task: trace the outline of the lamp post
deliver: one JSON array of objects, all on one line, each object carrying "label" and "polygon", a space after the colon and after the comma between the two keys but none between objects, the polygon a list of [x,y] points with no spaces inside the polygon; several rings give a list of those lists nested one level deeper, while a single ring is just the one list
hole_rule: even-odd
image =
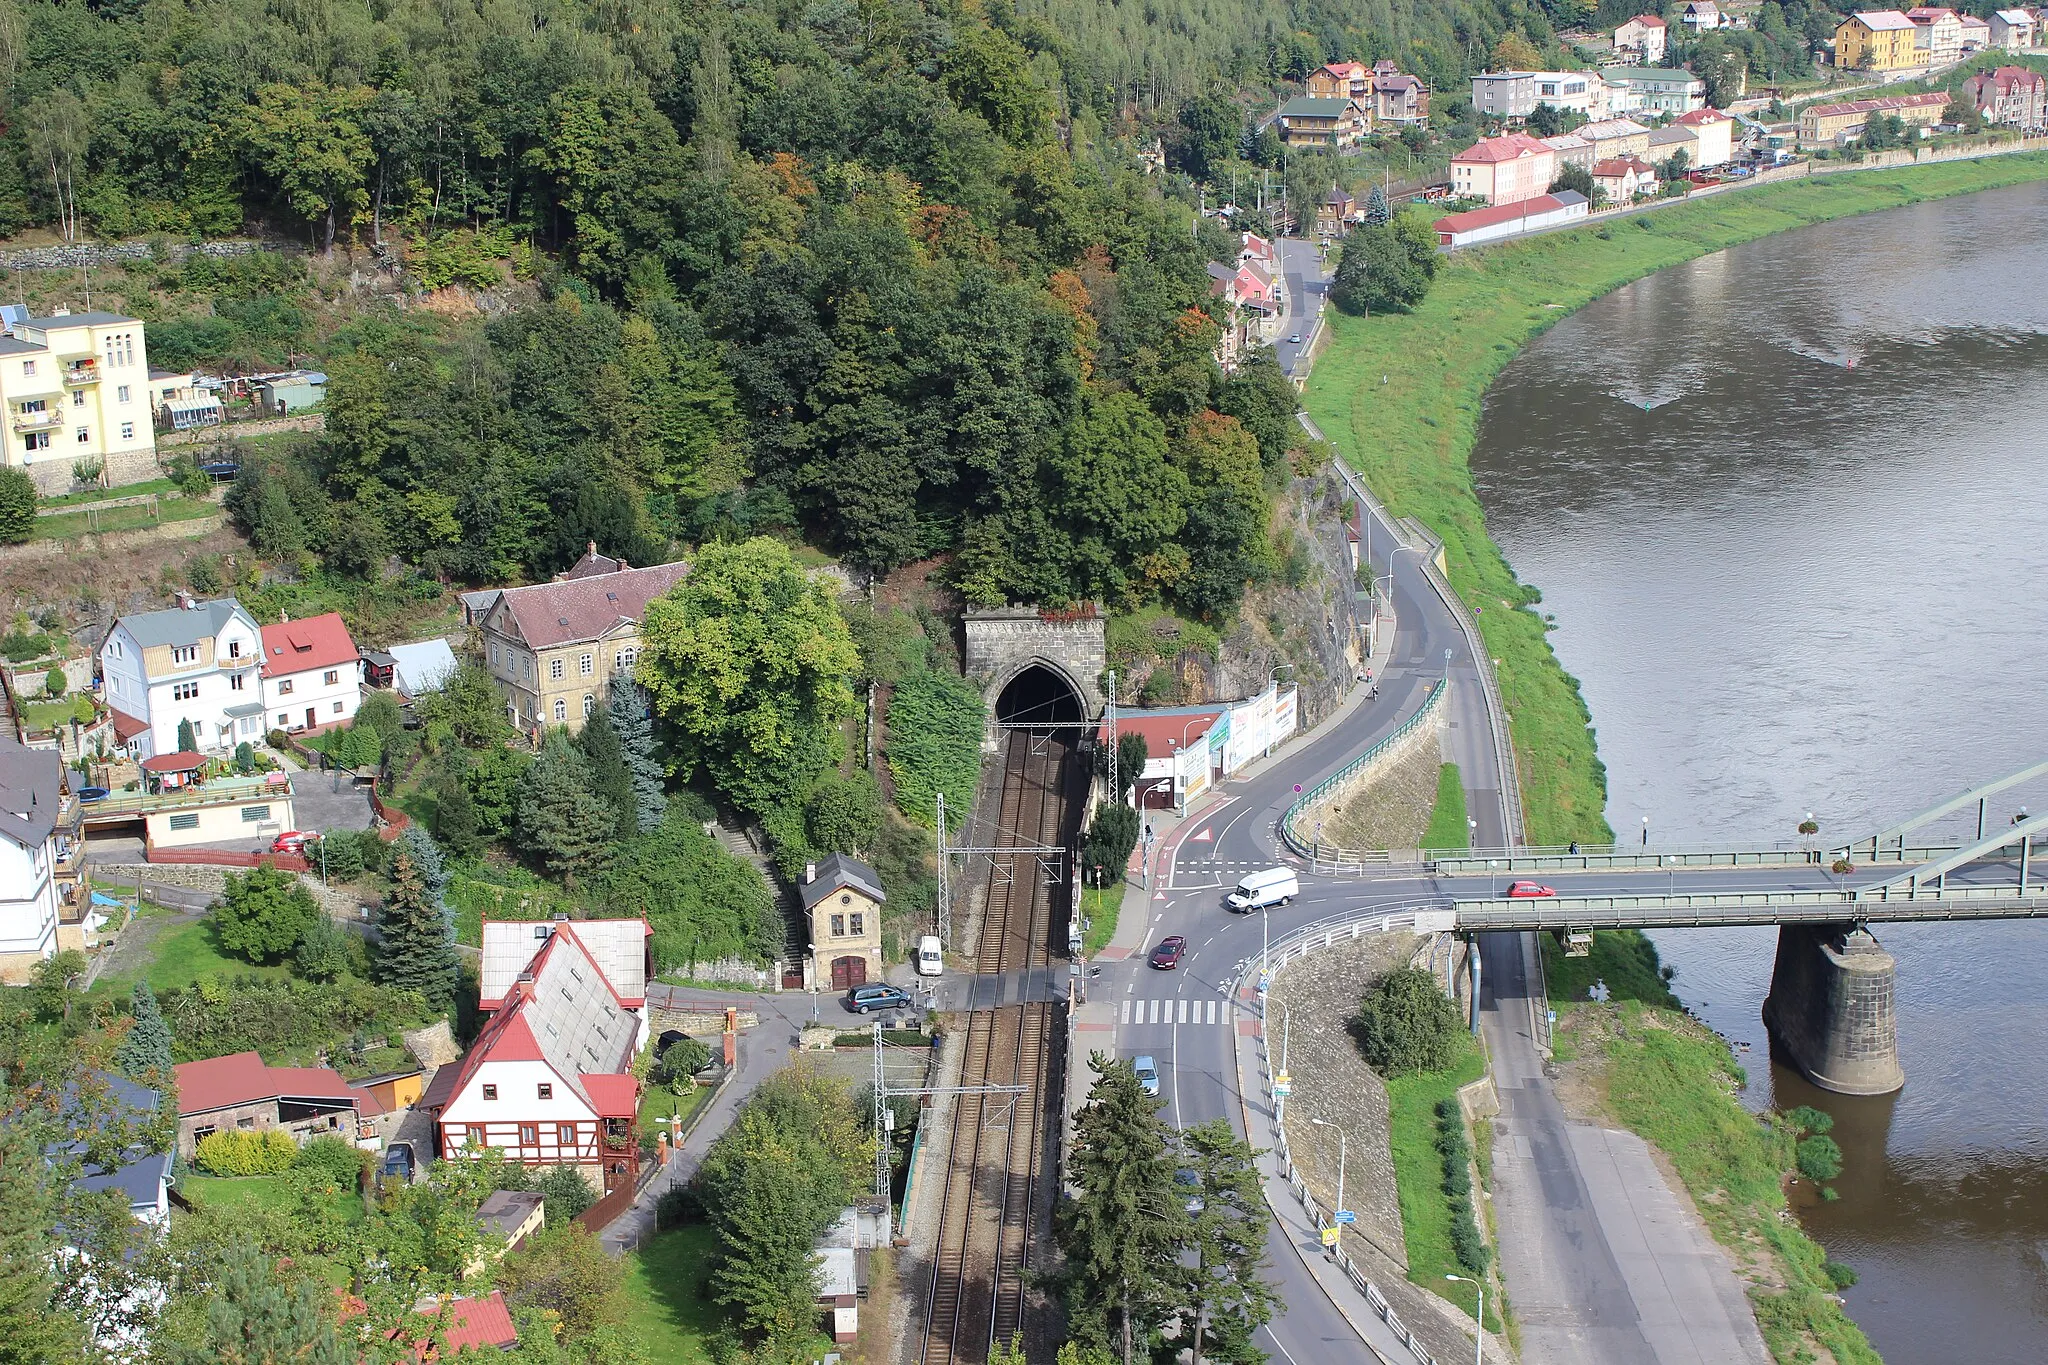
[{"label": "lamp post", "polygon": [[1642,826],[1642,847],[1647,848],[1647,838],[1650,820],[1648,816],[1644,815],[1641,820]]},{"label": "lamp post", "polygon": [[[1310,1120],[1314,1125],[1331,1127],[1337,1130],[1340,1136],[1340,1157],[1339,1182],[1337,1196],[1337,1212],[1341,1213],[1344,1209],[1345,1166],[1348,1149],[1348,1132],[1343,1126],[1337,1123],[1319,1118]],[[1333,1244],[1333,1254],[1339,1249],[1337,1245]]]},{"label": "lamp post", "polygon": [[1484,1285],[1483,1281],[1454,1274],[1446,1274],[1446,1279],[1474,1284],[1478,1292],[1478,1331],[1475,1344],[1475,1365],[1483,1365],[1484,1317]]}]

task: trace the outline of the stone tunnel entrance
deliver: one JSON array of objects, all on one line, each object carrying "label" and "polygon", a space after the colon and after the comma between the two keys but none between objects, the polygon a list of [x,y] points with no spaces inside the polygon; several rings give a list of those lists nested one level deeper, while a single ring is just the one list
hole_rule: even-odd
[{"label": "stone tunnel entrance", "polygon": [[1074,686],[1063,674],[1042,664],[1034,663],[1021,670],[1004,687],[996,700],[994,715],[998,724],[1073,723],[1085,720],[1083,700]]}]

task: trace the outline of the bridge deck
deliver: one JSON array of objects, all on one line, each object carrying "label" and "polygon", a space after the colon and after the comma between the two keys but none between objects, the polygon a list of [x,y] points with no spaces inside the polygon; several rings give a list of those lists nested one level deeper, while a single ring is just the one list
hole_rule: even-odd
[{"label": "bridge deck", "polygon": [[2048,917],[2048,887],[2029,887],[2024,894],[2015,886],[1950,886],[1941,894],[1860,896],[1849,890],[1698,892],[1636,896],[1619,895],[1522,899],[1458,900],[1451,905],[1457,928],[1465,932],[1701,927],[1798,923],[1914,922]]}]

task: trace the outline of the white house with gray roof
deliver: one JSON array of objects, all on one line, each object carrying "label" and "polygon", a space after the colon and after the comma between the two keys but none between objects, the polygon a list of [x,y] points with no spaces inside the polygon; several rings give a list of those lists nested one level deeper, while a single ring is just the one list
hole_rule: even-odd
[{"label": "white house with gray roof", "polygon": [[25,469],[45,495],[67,492],[79,460],[99,464],[101,484],[122,484],[150,477],[156,472],[152,403],[143,322],[124,315],[98,310],[10,320],[0,340],[0,407],[5,409],[6,428],[0,435],[0,464]]},{"label": "white house with gray roof", "polygon": [[24,981],[36,965],[56,953],[60,897],[58,888],[59,838],[63,809],[61,758],[55,751],[31,750],[0,739],[0,980]]},{"label": "white house with gray roof", "polygon": [[234,598],[200,603],[182,594],[178,608],[121,617],[109,632],[99,654],[106,699],[115,716],[116,731],[130,755],[139,760],[177,752],[180,721],[191,721],[200,753],[230,751],[242,742],[259,742],[266,730],[259,672],[263,661],[260,627]]}]

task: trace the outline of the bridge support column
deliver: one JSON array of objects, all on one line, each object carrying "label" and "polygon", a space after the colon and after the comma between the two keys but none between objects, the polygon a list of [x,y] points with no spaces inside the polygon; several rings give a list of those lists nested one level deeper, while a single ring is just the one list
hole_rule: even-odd
[{"label": "bridge support column", "polygon": [[1864,1095],[1888,1094],[1901,1088],[1905,1077],[1897,1056],[1894,1002],[1895,961],[1865,928],[1855,924],[1801,925],[1782,925],[1770,992],[1762,1010],[1764,1021],[1790,1061],[1814,1084],[1837,1093]]}]

